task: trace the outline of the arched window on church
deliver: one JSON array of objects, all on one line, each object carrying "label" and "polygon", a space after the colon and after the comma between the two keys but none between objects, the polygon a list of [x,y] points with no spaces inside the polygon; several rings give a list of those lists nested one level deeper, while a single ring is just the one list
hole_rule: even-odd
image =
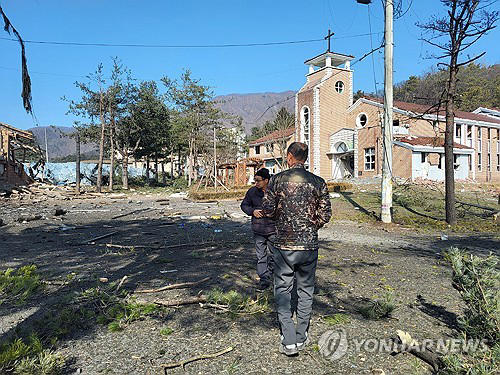
[{"label": "arched window on church", "polygon": [[301,111],[301,141],[306,144],[309,145],[310,137],[310,112],[308,107],[304,106]]}]

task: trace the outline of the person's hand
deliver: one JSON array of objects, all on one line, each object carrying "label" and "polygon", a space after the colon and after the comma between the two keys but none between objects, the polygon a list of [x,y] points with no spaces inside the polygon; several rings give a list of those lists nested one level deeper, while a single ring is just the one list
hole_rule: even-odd
[{"label": "person's hand", "polygon": [[264,214],[262,210],[258,209],[257,209],[253,211],[253,215],[257,218],[261,218],[264,217]]}]

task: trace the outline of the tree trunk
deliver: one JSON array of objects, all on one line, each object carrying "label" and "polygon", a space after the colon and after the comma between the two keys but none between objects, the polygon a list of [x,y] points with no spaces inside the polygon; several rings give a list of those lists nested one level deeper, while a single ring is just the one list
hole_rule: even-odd
[{"label": "tree trunk", "polygon": [[146,182],[149,186],[150,176],[150,164],[149,157],[146,157]]},{"label": "tree trunk", "polygon": [[101,126],[101,135],[99,149],[98,171],[96,186],[96,190],[99,194],[102,189],[102,172],[103,168],[104,150],[105,130],[105,126],[103,108],[103,95],[101,90],[100,94],[99,107]]},{"label": "tree trunk", "polygon": [[447,83],[446,104],[446,124],[444,148],[445,152],[445,200],[446,220],[449,225],[455,225],[457,221],[455,203],[455,191],[454,168],[453,142],[454,138],[454,99],[456,88],[456,74],[458,69],[453,61],[453,56],[449,71],[449,78]]},{"label": "tree trunk", "polygon": [[171,150],[170,157],[170,161],[171,165],[170,167],[171,179],[174,179],[174,162],[173,153]]},{"label": "tree trunk", "polygon": [[191,186],[192,182],[193,170],[193,143],[192,138],[189,142],[189,153],[188,172],[188,186]]},{"label": "tree trunk", "polygon": [[76,191],[79,195],[80,191],[80,138],[79,134],[76,134],[76,166],[75,170],[76,174]]},{"label": "tree trunk", "polygon": [[164,163],[165,159],[164,157],[161,163],[162,180],[162,184],[165,185],[166,183],[166,179],[165,168]]},{"label": "tree trunk", "polygon": [[182,174],[181,157],[181,149],[179,146],[178,153],[178,176],[180,177]]},{"label": "tree trunk", "polygon": [[156,152],[155,154],[155,167],[154,172],[155,170],[154,176],[155,182],[158,183],[159,181],[159,175],[158,160],[158,156]]},{"label": "tree trunk", "polygon": [[128,190],[128,148],[124,148],[124,150],[122,156],[122,181],[123,189]]},{"label": "tree trunk", "polygon": [[114,115],[110,110],[111,117],[110,128],[110,143],[111,147],[110,152],[110,166],[109,179],[109,183],[108,190],[111,191],[113,190],[113,186],[114,166],[114,158],[115,154],[114,143],[114,130],[115,126]]}]

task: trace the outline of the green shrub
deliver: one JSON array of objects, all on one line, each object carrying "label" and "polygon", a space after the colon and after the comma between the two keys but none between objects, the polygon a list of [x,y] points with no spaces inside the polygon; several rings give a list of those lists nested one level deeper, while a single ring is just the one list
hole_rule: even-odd
[{"label": "green shrub", "polygon": [[500,272],[498,269],[498,257],[493,255],[486,257],[475,256],[457,248],[452,248],[445,253],[445,257],[451,264],[453,272],[452,280],[452,284],[455,289],[459,291],[466,305],[466,308],[463,316],[459,318],[460,329],[469,337],[482,339],[486,339],[493,345],[500,340]]},{"label": "green shrub", "polygon": [[358,307],[358,311],[367,319],[374,320],[378,320],[390,317],[395,308],[394,297],[392,293],[389,292],[384,295],[382,299],[378,299],[373,301],[370,301]]}]

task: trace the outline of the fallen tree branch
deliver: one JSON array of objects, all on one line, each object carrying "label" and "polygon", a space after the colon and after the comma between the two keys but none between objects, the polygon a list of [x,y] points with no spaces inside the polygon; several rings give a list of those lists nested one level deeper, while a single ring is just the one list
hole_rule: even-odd
[{"label": "fallen tree branch", "polygon": [[223,355],[234,350],[234,348],[233,347],[229,347],[221,351],[211,354],[204,354],[200,355],[184,360],[177,362],[170,362],[165,364],[161,364],[160,367],[164,368],[166,374],[166,370],[178,367],[182,367],[184,369],[185,365],[192,362],[205,359],[212,359]]},{"label": "fallen tree branch", "polygon": [[109,237],[114,235],[115,234],[119,233],[118,231],[114,231],[107,234],[100,236],[92,238],[81,243],[78,245],[85,245],[95,241]]},{"label": "fallen tree branch", "polygon": [[123,276],[120,282],[117,287],[115,292],[118,292],[119,290],[126,281],[128,278],[128,276],[126,275],[124,276]]},{"label": "fallen tree branch", "polygon": [[392,339],[394,344],[393,351],[390,355],[394,356],[405,352],[409,353],[422,360],[432,367],[434,372],[436,372],[443,367],[443,361],[441,356],[428,349],[424,344],[420,344],[415,340],[406,332],[398,330],[397,333],[397,337]]},{"label": "fallen tree branch", "polygon": [[489,207],[474,204],[458,201],[455,203],[463,205],[468,206],[479,208],[485,210],[490,211],[494,213],[498,213],[499,211],[500,210]]},{"label": "fallen tree branch", "polygon": [[165,300],[143,301],[137,301],[137,303],[141,303],[148,304],[152,303],[163,306],[168,307],[174,307],[184,305],[203,303],[207,301],[207,297],[204,295],[199,295],[201,296],[189,297],[182,299]]},{"label": "fallen tree branch", "polygon": [[149,208],[144,208],[136,210],[126,213],[122,214],[112,217],[113,220],[116,219],[120,218],[134,214],[145,211],[149,210]]},{"label": "fallen tree branch", "polygon": [[155,289],[136,290],[135,293],[153,293],[162,291],[166,290],[177,289],[185,288],[190,286],[194,286],[202,283],[206,281],[210,280],[210,277],[207,277],[200,280],[193,282],[187,282],[169,285]]}]

